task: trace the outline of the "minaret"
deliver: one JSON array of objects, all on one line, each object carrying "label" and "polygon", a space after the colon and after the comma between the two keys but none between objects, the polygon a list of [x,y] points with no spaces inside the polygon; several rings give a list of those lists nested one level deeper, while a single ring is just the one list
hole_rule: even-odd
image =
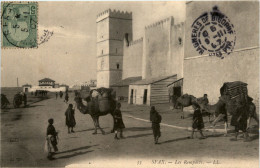
[{"label": "minaret", "polygon": [[19,87],[19,83],[18,78],[17,76],[17,87]]},{"label": "minaret", "polygon": [[128,34],[128,38],[131,42],[132,38],[132,13],[116,11],[109,10],[103,12],[98,15],[96,20],[97,28],[97,87],[104,87],[108,88],[114,83],[122,79],[122,75],[123,53],[123,46],[125,34]]}]

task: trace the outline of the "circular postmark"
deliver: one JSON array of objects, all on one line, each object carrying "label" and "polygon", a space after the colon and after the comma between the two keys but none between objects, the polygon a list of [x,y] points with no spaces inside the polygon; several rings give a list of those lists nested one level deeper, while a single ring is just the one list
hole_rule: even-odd
[{"label": "circular postmark", "polygon": [[28,48],[32,48],[37,47],[37,24],[38,26],[37,19],[37,2],[5,2],[1,4],[2,10],[1,21],[2,19],[2,32],[3,36],[2,41],[2,47],[11,47]]},{"label": "circular postmark", "polygon": [[217,7],[215,5],[212,12],[207,12],[203,14],[194,21],[191,27],[192,28],[191,35],[191,39],[193,46],[196,50],[201,55],[207,52],[208,52],[210,56],[215,56],[219,57],[223,59],[224,58],[223,53],[228,54],[230,54],[233,50],[235,45],[236,37],[234,27],[232,23],[230,22],[229,18],[219,11]]}]

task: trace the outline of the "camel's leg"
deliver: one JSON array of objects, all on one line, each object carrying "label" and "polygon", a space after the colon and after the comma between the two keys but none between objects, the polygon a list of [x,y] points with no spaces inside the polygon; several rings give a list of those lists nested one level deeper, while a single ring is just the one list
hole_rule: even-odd
[{"label": "camel's leg", "polygon": [[182,115],[181,118],[184,119],[184,115],[183,106],[181,106]]},{"label": "camel's leg", "polygon": [[226,122],[224,122],[225,129],[225,133],[224,136],[227,136],[227,131],[228,123]]},{"label": "camel's leg", "polygon": [[258,125],[259,125],[259,117],[258,119],[257,115],[255,111],[253,117],[254,118]]},{"label": "camel's leg", "polygon": [[105,134],[104,130],[100,127],[99,122],[99,116],[97,119],[97,127],[99,128],[103,135]]},{"label": "camel's leg", "polygon": [[248,117],[247,122],[247,130],[248,130],[250,126],[251,120],[252,117],[250,117],[252,116]]},{"label": "camel's leg", "polygon": [[95,131],[91,134],[97,134],[97,119],[94,117],[92,117],[95,129]]},{"label": "camel's leg", "polygon": [[113,120],[113,130],[112,128],[111,133],[114,133],[115,131],[115,122],[113,114],[111,113]]}]

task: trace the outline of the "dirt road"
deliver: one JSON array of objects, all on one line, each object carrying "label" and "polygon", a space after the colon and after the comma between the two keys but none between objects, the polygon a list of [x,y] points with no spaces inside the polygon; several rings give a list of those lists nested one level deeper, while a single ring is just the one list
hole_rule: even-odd
[{"label": "dirt road", "polygon": [[[241,136],[239,141],[233,143],[229,140],[233,135],[231,132],[226,138],[220,133],[204,132],[208,139],[202,140],[198,139],[199,135],[197,132],[197,138],[189,140],[190,132],[185,129],[190,126],[191,119],[182,120],[179,116],[181,114],[167,110],[163,111],[163,107],[158,107],[163,119],[161,128],[162,134],[159,145],[154,145],[151,127],[151,123],[147,122],[149,115],[149,111],[147,107],[131,106],[123,104],[122,110],[124,122],[126,126],[124,134],[126,138],[121,140],[114,140],[114,134],[109,133],[112,127],[112,117],[108,115],[100,118],[100,123],[107,135],[100,134],[92,135],[93,129],[93,123],[89,115],[83,115],[77,109],[75,115],[77,124],[75,129],[75,133],[68,134],[65,124],[65,117],[64,113],[68,105],[61,99],[52,98],[31,105],[27,108],[10,109],[1,114],[1,166],[8,167],[16,166],[23,167],[33,166],[34,167],[62,167],[70,164],[83,163],[92,165],[105,159],[111,160],[116,159],[132,159],[137,162],[143,159],[150,159],[154,158],[161,159],[167,159],[172,161],[187,159],[197,160],[209,164],[213,164],[214,160],[219,160],[223,166],[227,162],[226,158],[237,160],[245,160],[250,159],[250,163],[258,166],[259,142],[258,129],[252,130],[250,135],[253,141],[249,142],[243,142]],[[59,145],[58,143],[59,152],[55,157],[56,159],[52,161],[47,160],[44,150],[45,136],[49,118],[53,118],[55,127],[59,132]],[[71,99],[75,96],[70,95]],[[207,121],[207,117],[203,120]]]}]

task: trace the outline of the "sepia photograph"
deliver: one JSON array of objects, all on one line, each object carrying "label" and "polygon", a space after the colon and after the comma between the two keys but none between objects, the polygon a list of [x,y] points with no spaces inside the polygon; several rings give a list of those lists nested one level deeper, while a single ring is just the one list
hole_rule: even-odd
[{"label": "sepia photograph", "polygon": [[0,151],[1,159],[1,167],[48,167],[91,168],[259,168],[259,7],[259,1],[246,1],[1,1],[1,8],[1,140]]}]

